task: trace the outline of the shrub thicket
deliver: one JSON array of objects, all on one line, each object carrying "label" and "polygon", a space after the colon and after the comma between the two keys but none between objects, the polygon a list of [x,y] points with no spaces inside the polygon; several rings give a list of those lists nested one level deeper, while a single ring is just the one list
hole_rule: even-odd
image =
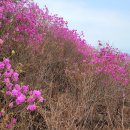
[{"label": "shrub thicket", "polygon": [[[70,30],[67,26],[67,22],[56,15],[50,15],[46,6],[43,10],[38,7],[38,5],[28,0],[1,0],[0,4],[0,78],[0,128],[3,130],[9,128],[16,130],[45,130],[43,129],[52,130],[92,130],[101,129],[105,130],[110,129],[127,129],[130,127],[129,118],[130,113],[129,92],[129,83],[130,79],[129,64],[130,56],[113,48],[108,44],[103,45],[99,40],[99,48],[97,49],[86,43],[82,35],[79,35],[76,30]],[[19,78],[18,83],[14,83],[12,76],[18,78]],[[29,88],[23,85],[24,84],[29,84]],[[14,69],[10,69],[12,64]],[[43,99],[42,94],[44,95],[45,101]],[[11,64],[8,62],[10,58]],[[32,90],[31,93],[27,91]]]}]

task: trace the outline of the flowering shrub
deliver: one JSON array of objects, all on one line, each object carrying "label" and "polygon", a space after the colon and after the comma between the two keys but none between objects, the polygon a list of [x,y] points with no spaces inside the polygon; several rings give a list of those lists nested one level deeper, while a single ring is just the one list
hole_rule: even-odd
[{"label": "flowering shrub", "polygon": [[[101,45],[100,44],[100,49],[94,53],[91,54],[91,58],[90,63],[91,65],[95,65],[96,66],[95,71],[96,74],[104,73],[105,75],[109,75],[114,79],[117,81],[119,81],[122,85],[127,86],[129,84],[130,80],[130,74],[129,70],[130,56],[128,54],[119,52],[119,51],[113,48],[108,44],[104,47]],[[85,59],[86,61],[87,63],[87,59]],[[84,60],[83,62],[85,62]]]},{"label": "flowering shrub", "polygon": [[[50,90],[48,87],[47,94],[49,98],[52,109],[53,113],[55,117],[52,116],[53,120],[50,120],[51,117],[47,115],[46,117],[49,122],[48,124],[55,122],[56,125],[62,124],[63,122],[58,123],[54,120],[63,121],[63,120],[57,118],[60,114],[65,113],[64,108],[68,108],[69,114],[64,115],[74,115],[70,112],[75,112],[77,108],[84,108],[83,112],[87,110],[85,107],[87,103],[93,100],[96,104],[101,101],[101,98],[105,99],[103,92],[109,92],[105,95],[109,95],[112,98],[114,94],[114,100],[118,100],[118,95],[123,94],[126,99],[126,93],[123,91],[125,87],[123,86],[128,86],[130,82],[130,57],[128,54],[122,53],[107,44],[104,47],[99,40],[99,49],[95,48],[85,42],[83,34],[78,34],[76,30],[70,30],[67,25],[66,21],[56,15],[50,15],[48,10],[46,6],[43,10],[39,8],[37,4],[28,0],[0,0],[0,50],[1,56],[2,58],[5,52],[8,56],[11,49],[15,48],[17,53],[16,57],[11,59],[15,65],[21,60],[26,67],[25,81],[33,84],[34,83],[43,86],[43,80],[46,86],[52,86]],[[44,102],[44,98],[42,96],[42,91],[38,90],[34,90],[28,85],[24,85],[20,82],[19,77],[20,79],[19,73],[13,69],[8,58],[4,58],[0,62],[0,118],[1,122],[0,123],[4,125],[4,128],[12,128],[18,121],[16,114],[12,114],[15,109],[23,110],[28,112],[37,110],[39,104]],[[76,103],[71,96],[66,96],[60,97],[59,91],[62,91],[66,92],[70,91],[76,95]],[[40,45],[39,49],[36,54],[28,45],[32,45],[33,49]],[[56,102],[58,99],[58,107],[55,103],[53,108],[53,99],[52,97],[56,98]],[[68,126],[72,126],[70,121],[75,122],[75,120],[69,118],[66,122],[70,122]],[[74,108],[69,104],[75,103],[76,104]],[[58,93],[59,95],[55,97],[55,93]],[[91,98],[85,97],[89,94]],[[59,108],[55,111],[53,111],[56,107]],[[12,50],[12,55],[16,53]],[[65,87],[69,91],[64,91]],[[63,111],[59,111],[63,106]],[[118,88],[121,93],[116,91]],[[58,85],[63,88],[57,88]],[[108,105],[107,109],[111,108]],[[64,98],[70,98],[67,100]],[[83,104],[85,106],[79,106]],[[76,129],[75,127],[70,129]],[[87,113],[91,113],[90,111]],[[54,129],[58,127],[56,126]],[[53,129],[52,127],[49,129]],[[67,107],[70,106],[71,108]],[[92,128],[95,129],[96,127]]]},{"label": "flowering shrub", "polygon": [[[0,62],[0,82],[1,80],[0,88],[0,92],[3,94],[0,97],[4,96],[5,99],[6,97],[6,105],[3,106],[0,111],[0,118],[4,118],[8,112],[6,111],[6,107],[13,110],[13,108],[19,106],[17,105],[22,105],[27,108],[26,109],[26,110],[31,111],[35,111],[37,107],[38,103],[43,103],[44,99],[42,96],[41,91],[39,90],[29,90],[29,85],[22,85],[18,84],[19,78],[19,74],[12,69],[12,67],[8,58],[3,58],[3,61]],[[11,122],[7,123],[5,127],[7,128],[11,128],[16,122],[16,119],[14,118],[10,119],[12,120]]]},{"label": "flowering shrub", "polygon": [[15,0],[6,0],[8,1],[2,0],[0,3],[0,39],[1,37],[4,41],[9,40],[17,41],[18,42],[29,43],[34,44],[32,43],[38,44],[42,43],[46,37],[46,35],[50,34],[54,37],[61,39],[64,39],[65,41],[69,41],[76,46],[78,51],[84,54],[88,54],[86,53],[90,50],[88,49],[92,50],[92,47],[89,45],[87,45],[85,40],[80,37],[84,35],[83,34],[79,35],[76,30],[69,30],[68,25],[67,27],[67,22],[62,19],[64,18],[61,18],[56,15],[49,15],[49,12],[46,6],[45,7],[43,10],[38,7],[38,5],[33,2],[30,2],[30,0],[21,0],[18,2],[13,1]]},{"label": "flowering shrub", "polygon": [[[91,66],[92,70],[95,74],[95,75],[99,76],[103,74],[106,76],[111,77],[111,81],[107,81],[107,84],[113,80],[113,81],[118,83],[122,86],[128,86],[130,81],[130,70],[129,72],[130,56],[128,54],[124,53],[121,52],[116,49],[112,48],[109,44],[103,45],[102,45],[100,41],[99,45],[99,49],[96,49],[91,52],[88,53],[82,61],[83,64]],[[102,78],[102,80],[101,83],[103,80]],[[84,70],[85,72],[85,69]]]},{"label": "flowering shrub", "polygon": [[[13,0],[8,0],[6,1],[1,1],[0,4],[0,13],[1,11],[0,20],[0,39],[0,45],[4,45],[2,44],[8,40],[13,40],[19,42],[35,43],[36,44],[44,42],[48,35],[52,35],[51,36],[61,40],[68,41],[76,47],[76,51],[79,53],[80,52],[85,59],[83,59],[83,63],[89,63],[89,64],[94,66],[94,70],[95,74],[99,75],[99,74],[103,73],[110,76],[117,81],[118,81],[123,85],[127,86],[129,83],[129,56],[126,54],[119,52],[108,45],[107,44],[104,48],[101,43],[99,43],[100,47],[99,51],[90,45],[86,44],[86,41],[82,38],[80,38],[84,35],[79,35],[76,30],[70,30],[67,26],[67,22],[62,19],[64,18],[61,18],[56,15],[50,15],[48,10],[46,6],[43,10],[38,7],[38,5],[33,2],[29,0],[21,0],[17,2]],[[18,81],[17,76],[18,78],[17,72],[12,75],[14,76],[13,80]],[[4,79],[5,84],[10,82],[8,77]],[[24,99],[24,95],[21,95],[17,101],[18,103],[20,98]],[[1,63],[0,68],[4,67],[4,63]],[[12,66],[8,65],[6,66],[8,69]],[[11,75],[9,74],[6,71],[5,75]],[[29,100],[34,100],[30,98]]]},{"label": "flowering shrub", "polygon": [[[13,35],[13,40],[18,41],[25,41],[25,38],[27,42],[35,43],[39,43],[42,42],[44,35],[43,37],[44,28],[44,24],[42,24],[43,18],[41,15],[44,13],[38,8],[38,6],[33,3],[31,3],[27,0],[22,0],[18,2],[16,2],[13,0],[8,0],[6,1],[1,1],[0,4],[0,14],[1,12],[0,19],[0,30],[2,30],[0,33],[3,38],[3,39],[7,39],[12,37]],[[8,23],[8,27],[7,25]]]}]

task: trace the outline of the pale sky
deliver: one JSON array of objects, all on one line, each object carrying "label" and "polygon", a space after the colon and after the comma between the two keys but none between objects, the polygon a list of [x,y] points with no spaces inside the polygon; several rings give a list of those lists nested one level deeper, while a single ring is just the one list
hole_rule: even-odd
[{"label": "pale sky", "polygon": [[61,17],[63,17],[65,21],[68,21],[69,28],[71,29],[75,29],[79,32],[84,31],[86,42],[95,46],[97,45],[97,41],[99,40],[103,41],[103,43],[109,42],[113,47],[118,48],[122,51],[130,54],[130,0],[33,0],[42,8],[43,8],[45,4],[48,8],[50,12],[50,14],[57,14]]}]

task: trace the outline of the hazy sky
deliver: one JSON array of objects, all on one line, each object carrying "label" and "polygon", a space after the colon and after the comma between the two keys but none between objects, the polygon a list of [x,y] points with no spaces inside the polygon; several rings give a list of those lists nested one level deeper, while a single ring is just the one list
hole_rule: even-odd
[{"label": "hazy sky", "polygon": [[97,45],[97,41],[100,40],[104,42],[109,42],[113,47],[118,48],[122,51],[130,53],[130,0],[33,0],[42,8],[46,5],[51,13],[53,14],[57,14],[62,17],[69,23],[69,28],[78,30],[79,32],[83,31],[85,35],[86,40],[89,44],[96,45]]}]

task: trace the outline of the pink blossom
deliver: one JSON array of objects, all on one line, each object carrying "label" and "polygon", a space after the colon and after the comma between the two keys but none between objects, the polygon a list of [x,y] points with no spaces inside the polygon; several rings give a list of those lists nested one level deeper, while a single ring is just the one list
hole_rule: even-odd
[{"label": "pink blossom", "polygon": [[4,69],[5,64],[2,62],[0,62],[0,69]]},{"label": "pink blossom", "polygon": [[11,94],[11,92],[10,91],[6,91],[6,95],[10,96]]},{"label": "pink blossom", "polygon": [[6,86],[10,91],[12,88],[13,84],[11,83],[7,84]]},{"label": "pink blossom", "polygon": [[17,89],[19,91],[23,90],[22,89],[20,85],[18,84],[15,85],[15,89]]},{"label": "pink blossom", "polygon": [[12,96],[16,97],[15,96],[17,97],[18,96],[22,93],[16,89],[13,89],[12,92]]},{"label": "pink blossom", "polygon": [[36,100],[35,99],[33,96],[30,96],[27,100],[27,102],[32,103]]},{"label": "pink blossom", "polygon": [[28,86],[23,85],[22,88],[24,93],[26,93],[28,90]]},{"label": "pink blossom", "polygon": [[8,58],[4,58],[3,61],[4,64],[6,65],[10,64],[10,62]]},{"label": "pink blossom", "polygon": [[8,70],[12,69],[11,68],[11,64],[6,64],[7,71]]},{"label": "pink blossom", "polygon": [[11,70],[9,71],[11,75],[15,72],[14,71],[13,69],[9,69]]},{"label": "pink blossom", "polygon": [[16,104],[20,104],[24,103],[26,98],[25,95],[22,94],[16,98]]},{"label": "pink blossom", "polygon": [[4,74],[4,77],[9,78],[10,78],[12,74],[11,73],[6,71]]},{"label": "pink blossom", "polygon": [[8,78],[4,78],[4,83],[10,83],[10,79]]},{"label": "pink blossom", "polygon": [[13,74],[13,80],[17,82],[19,78],[19,74],[15,72]]},{"label": "pink blossom", "polygon": [[34,104],[30,105],[28,105],[27,108],[27,110],[33,111],[36,110],[36,105]]},{"label": "pink blossom", "polygon": [[41,92],[38,90],[34,90],[32,95],[37,98],[41,96]]}]

